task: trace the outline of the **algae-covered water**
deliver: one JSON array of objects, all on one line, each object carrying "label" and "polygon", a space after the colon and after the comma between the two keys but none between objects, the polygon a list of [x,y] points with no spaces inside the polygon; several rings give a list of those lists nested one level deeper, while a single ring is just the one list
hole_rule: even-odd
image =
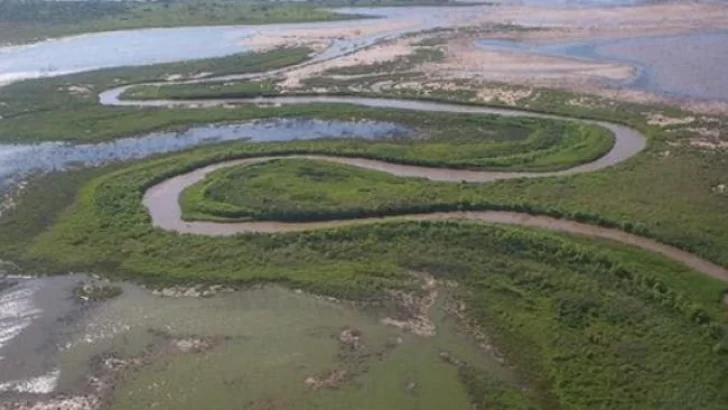
[{"label": "algae-covered water", "polygon": [[[510,382],[514,380],[511,371],[485,350],[462,327],[460,321],[445,311],[446,296],[440,296],[427,315],[437,329],[434,336],[422,336],[381,322],[393,313],[392,307],[364,307],[272,286],[236,291],[223,291],[211,297],[164,297],[140,287],[122,283],[124,294],[107,301],[83,305],[70,299],[70,290],[83,276],[67,276],[47,279],[24,279],[0,295],[15,295],[15,307],[25,297],[25,306],[35,312],[20,333],[0,347],[0,356],[11,354],[15,360],[0,360],[0,403],[52,403],[69,410],[72,403],[86,408],[135,409],[147,408],[180,410],[191,409],[383,409],[469,409],[469,397],[458,377],[458,361],[486,369],[498,378]],[[28,366],[15,366],[26,358]],[[13,367],[13,375],[3,371]]]}]

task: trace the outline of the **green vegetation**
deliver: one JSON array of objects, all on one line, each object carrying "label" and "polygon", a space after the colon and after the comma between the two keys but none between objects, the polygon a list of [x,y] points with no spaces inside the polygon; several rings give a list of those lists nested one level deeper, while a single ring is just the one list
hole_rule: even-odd
[{"label": "green vegetation", "polygon": [[[194,78],[207,77],[213,75],[217,76],[239,74],[258,73],[298,64],[307,60],[314,50],[304,47],[283,47],[265,52],[250,52],[212,59],[197,60],[159,65],[155,65],[151,70],[160,71],[169,70],[175,72],[189,73],[187,75],[181,74],[182,77],[196,76]],[[139,86],[143,88],[148,86]]]},{"label": "green vegetation", "polygon": [[492,376],[488,372],[470,365],[461,365],[458,371],[458,375],[462,383],[465,385],[472,402],[472,408],[476,410],[522,410],[537,409],[538,407],[528,399],[523,397],[522,393],[513,387]]},{"label": "green vegetation", "polygon": [[90,32],[153,27],[168,27],[214,25],[240,25],[303,22],[350,19],[358,16],[336,14],[317,5],[297,3],[276,3],[249,1],[211,0],[156,1],[150,2],[122,1],[65,1],[59,2],[39,0],[6,0],[0,3],[0,37],[3,43],[14,43],[34,41],[45,38]]},{"label": "green vegetation", "polygon": [[[331,220],[396,213],[398,209],[403,212],[419,206],[438,203],[441,191],[431,188],[427,181],[395,177],[382,172],[364,170],[342,165],[299,159],[289,159],[219,170],[201,182],[187,189],[180,200],[185,220],[242,220],[247,219],[292,220]],[[457,185],[443,183],[443,187],[453,187],[450,191],[454,198],[459,197]]]},{"label": "green vegetation", "polygon": [[[680,163],[686,168],[711,158],[717,161],[712,179],[707,172],[698,179],[695,175],[684,175],[679,167],[663,167],[665,159],[657,156],[637,160],[635,165],[610,169],[596,173],[557,178],[502,181],[483,185],[470,183],[455,184],[396,177],[376,171],[369,171],[337,165],[290,160],[219,170],[185,192],[182,203],[186,219],[221,220],[264,219],[305,221],[458,210],[496,209],[549,215],[618,228],[655,238],[710,257],[716,261],[726,263],[721,248],[711,246],[711,238],[721,238],[726,236],[722,217],[728,210],[710,213],[709,209],[723,209],[727,206],[722,197],[709,189],[720,176],[720,164],[726,161],[718,156],[687,157]],[[681,185],[685,196],[678,198],[671,191],[674,187],[653,184],[657,175]],[[635,181],[633,189],[625,189],[624,181]],[[306,174],[310,170],[315,176],[322,175],[325,179],[317,179]],[[258,154],[294,152],[273,150]],[[644,200],[647,192],[654,201]],[[310,150],[305,152],[329,152]]]},{"label": "green vegetation", "polygon": [[366,65],[365,64],[347,67],[334,68],[326,71],[327,75],[369,75],[379,73],[389,73],[417,68],[416,66],[425,62],[432,62],[441,61],[444,57],[444,51],[439,48],[434,48],[429,47],[416,47],[414,53],[408,55],[399,57],[391,61],[381,63]]},{"label": "green vegetation", "polygon": [[[417,289],[409,271],[423,271],[459,283],[458,295],[466,309],[528,386],[519,390],[469,366],[458,366],[459,376],[476,408],[645,408],[722,409],[728,407],[728,344],[724,298],[725,285],[659,256],[612,243],[541,231],[462,222],[411,222],[369,223],[314,232],[224,237],[180,235],[153,228],[140,199],[147,188],[165,178],[223,160],[267,155],[318,154],[365,157],[432,166],[520,169],[559,169],[599,156],[611,146],[611,138],[600,129],[575,122],[373,109],[342,105],[161,110],[97,107],[94,93],[109,86],[167,76],[168,69],[149,67],[113,70],[15,84],[0,91],[1,109],[0,136],[7,140],[104,140],[155,129],[186,126],[202,122],[305,116],[326,119],[367,119],[398,122],[416,128],[417,139],[395,137],[373,141],[339,139],[262,144],[238,143],[207,147],[107,169],[74,171],[38,177],[17,200],[18,206],[0,216],[0,258],[13,259],[27,268],[45,272],[92,271],[162,283],[203,282],[241,284],[271,282],[350,299],[380,297],[386,289]],[[185,193],[184,205],[189,217],[216,219],[268,218],[298,220],[464,209],[500,209],[551,215],[620,228],[657,238],[728,266],[725,197],[711,188],[725,181],[728,157],[674,144],[679,139],[645,121],[647,112],[658,108],[623,105],[572,105],[573,94],[543,92],[521,104],[527,109],[614,120],[637,127],[651,139],[647,151],[629,161],[601,172],[560,178],[501,181],[487,185],[431,183],[342,166],[302,160],[286,160],[220,171]],[[270,83],[241,84],[240,95],[269,92]],[[473,94],[466,92],[429,94],[432,99],[471,100]],[[404,90],[390,95],[424,98],[422,94]],[[89,92],[69,92],[69,86],[87,85]]]},{"label": "green vegetation", "polygon": [[263,80],[261,81],[251,81],[237,82],[233,85],[227,85],[224,83],[208,83],[173,85],[144,85],[131,88],[125,91],[119,99],[146,100],[169,99],[200,99],[213,98],[217,99],[230,98],[248,98],[272,95],[278,94],[277,89],[276,82],[272,80]]},{"label": "green vegetation", "polygon": [[[630,104],[554,91],[540,91],[518,103],[521,108],[616,121],[638,128],[650,138],[650,145],[644,153],[624,164],[597,173],[578,175],[566,178],[499,182],[483,188],[480,205],[502,209],[513,209],[564,217],[621,228],[653,237],[728,266],[728,236],[722,216],[728,212],[728,202],[712,188],[724,182],[728,159],[719,153],[675,145],[690,134],[682,131],[674,133],[648,124],[646,118],[653,111],[677,117],[687,115],[674,108]],[[0,90],[0,139],[15,141],[62,140],[77,141],[93,141],[106,140],[154,130],[187,128],[190,124],[278,117],[314,117],[324,119],[367,119],[397,122],[426,129],[437,127],[456,130],[462,122],[475,116],[463,115],[401,112],[342,105],[322,104],[275,107],[242,106],[237,109],[218,108],[204,109],[142,109],[98,106],[95,93],[116,84],[133,83],[164,78],[180,66],[169,65],[108,70],[12,84]],[[259,152],[310,153],[332,153],[355,156],[370,156],[377,145],[364,142],[321,141],[295,146],[278,146]],[[417,158],[404,143],[398,142],[396,156],[377,153],[379,158],[406,162],[406,157]],[[468,101],[473,95],[462,92],[433,92],[428,98]],[[422,92],[387,92],[394,97],[423,98]],[[87,85],[89,92],[82,94],[68,92],[72,85]],[[260,148],[251,148],[240,155],[254,155]],[[569,103],[576,99],[587,103],[577,105]],[[443,145],[443,152],[450,152],[450,147]]]},{"label": "green vegetation", "polygon": [[10,211],[4,212],[0,220],[0,247],[2,255],[1,259],[20,261],[28,246],[35,237],[48,229],[58,217],[59,212],[72,204],[83,185],[114,168],[93,168],[63,172],[56,172],[38,176],[30,180],[28,186],[16,200],[16,206]]},{"label": "green vegetation", "polygon": [[267,52],[242,54],[219,58],[146,66],[108,69],[59,77],[30,80],[10,84],[0,89],[0,140],[18,142],[59,141],[88,142],[108,140],[164,128],[182,128],[192,124],[220,121],[253,118],[266,115],[259,109],[244,113],[240,110],[219,109],[206,111],[185,109],[177,110],[124,108],[101,106],[98,102],[98,92],[121,85],[164,80],[172,75],[187,77],[206,75],[240,74],[260,72],[278,68],[304,61],[312,51],[307,47],[277,49]]},{"label": "green vegetation", "polygon": [[[411,288],[410,270],[422,271],[463,283],[462,294],[470,313],[503,350],[508,361],[530,382],[530,394],[540,407],[583,408],[602,406],[612,408],[657,407],[719,409],[728,403],[724,383],[728,362],[725,352],[724,317],[720,303],[724,286],[663,258],[606,242],[595,244],[561,235],[530,230],[456,222],[388,223],[305,233],[217,238],[176,234],[153,229],[140,199],[145,188],[156,181],[199,164],[199,151],[150,161],[105,174],[83,187],[77,200],[48,231],[35,238],[23,260],[60,271],[86,269],[162,281],[198,281],[246,283],[275,281],[317,292],[352,298],[369,297],[389,288]],[[203,150],[218,156],[209,160],[220,160],[223,151],[217,147]]]}]

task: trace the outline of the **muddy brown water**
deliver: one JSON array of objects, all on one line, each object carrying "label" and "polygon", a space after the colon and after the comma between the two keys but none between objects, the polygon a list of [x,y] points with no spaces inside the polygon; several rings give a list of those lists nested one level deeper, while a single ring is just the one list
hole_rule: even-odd
[{"label": "muddy brown water", "polygon": [[416,221],[429,220],[468,220],[483,223],[496,223],[545,229],[607,239],[634,246],[666,256],[702,273],[728,283],[728,270],[683,250],[643,237],[622,231],[572,221],[522,213],[501,211],[444,212],[353,220],[337,220],[318,222],[292,223],[269,221],[231,223],[203,222],[189,222],[182,220],[182,214],[178,199],[181,193],[188,187],[204,179],[210,173],[221,168],[254,164],[280,158],[306,158],[334,162],[369,169],[374,169],[400,176],[418,177],[441,181],[457,181],[480,182],[522,177],[519,173],[500,173],[438,169],[392,164],[380,161],[351,158],[316,156],[271,157],[227,161],[202,168],[171,178],[152,187],[144,194],[143,202],[150,214],[154,225],[162,229],[184,233],[219,236],[246,233],[269,233],[323,229],[372,222],[404,220]]},{"label": "muddy brown water", "polygon": [[[340,304],[276,288],[237,292],[209,299],[195,300],[156,297],[145,290],[126,285],[123,296],[87,311],[70,302],[67,295],[77,278],[23,279],[20,284],[0,293],[0,326],[0,343],[5,345],[0,353],[0,390],[33,393],[51,400],[19,407],[0,399],[0,408],[96,408],[96,404],[83,405],[95,395],[67,396],[83,384],[91,358],[108,351],[129,356],[151,343],[168,343],[150,329],[167,332],[175,347],[193,337],[224,339],[218,348],[198,355],[182,356],[178,351],[152,363],[118,386],[114,409],[167,408],[178,410],[188,408],[239,408],[241,396],[259,398],[251,407],[274,403],[268,401],[272,396],[283,402],[296,403],[311,394],[302,380],[335,366],[336,336],[341,329],[353,325],[362,331],[374,350],[392,340],[400,341],[387,365],[373,364],[371,370],[357,381],[365,387],[355,403],[378,397],[371,391],[391,390],[391,386],[417,386],[414,394],[399,392],[391,398],[412,400],[410,408],[461,408],[467,408],[467,397],[450,368],[440,361],[437,350],[445,348],[494,370],[499,365],[473,347],[471,340],[459,336],[437,317],[438,339],[420,339],[380,325],[377,317]],[[174,231],[208,235],[230,235],[248,232],[277,232],[314,229],[390,220],[467,220],[475,222],[512,224],[613,240],[665,255],[709,276],[728,282],[727,270],[681,250],[625,232],[541,216],[496,211],[435,213],[362,220],[307,223],[254,222],[230,224],[182,221],[178,200],[180,192],[216,169],[271,160],[267,157],[218,163],[165,181],[145,192],[144,201],[156,226]],[[607,155],[589,164],[554,173],[499,173],[425,168],[355,158],[308,157],[387,172],[401,177],[418,177],[441,181],[486,183],[500,179],[555,176],[595,171],[628,159],[645,148],[645,139],[634,130],[615,124],[592,122],[610,129],[617,136],[615,146]],[[517,111],[400,100],[329,97],[255,99],[264,104],[317,103],[343,103],[385,108],[560,118]],[[247,100],[184,101],[121,101],[118,97],[125,89],[112,89],[100,95],[103,104],[139,106],[208,106],[251,101]],[[313,407],[341,408],[351,404],[353,392],[344,389],[317,397]],[[339,54],[350,48],[342,47],[329,53]],[[61,396],[43,396],[58,390]]]},{"label": "muddy brown water", "polygon": [[[163,229],[184,233],[211,235],[230,235],[254,232],[279,232],[321,229],[366,222],[374,222],[393,219],[420,220],[437,220],[454,219],[525,226],[559,231],[592,237],[604,238],[658,253],[702,273],[728,283],[728,270],[690,253],[654,240],[618,230],[576,222],[520,213],[495,211],[433,213],[350,221],[333,221],[298,223],[268,222],[217,223],[213,222],[187,222],[182,220],[178,198],[184,189],[200,181],[212,171],[227,167],[265,161],[281,157],[263,157],[252,159],[227,161],[202,168],[171,178],[152,187],[145,193],[143,201],[150,213],[154,225]],[[623,125],[603,121],[579,120],[588,123],[609,129],[615,136],[615,144],[609,152],[597,160],[562,171],[538,173],[517,173],[444,169],[405,165],[360,158],[349,158],[330,156],[307,156],[317,159],[386,172],[396,176],[424,178],[437,181],[485,183],[505,179],[532,178],[563,176],[596,171],[622,162],[641,152],[646,146],[646,138],[636,130]],[[569,117],[510,109],[399,99],[335,96],[307,96],[197,100],[121,100],[120,97],[127,88],[121,87],[100,94],[100,103],[108,105],[131,106],[172,106],[209,107],[218,105],[243,103],[284,104],[339,103],[371,107],[421,111],[518,116],[563,120],[574,120]]]}]

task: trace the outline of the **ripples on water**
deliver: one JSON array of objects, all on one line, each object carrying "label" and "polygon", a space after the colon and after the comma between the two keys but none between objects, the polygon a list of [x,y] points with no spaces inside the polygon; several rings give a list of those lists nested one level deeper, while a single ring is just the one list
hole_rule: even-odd
[{"label": "ripples on water", "polygon": [[60,374],[56,364],[48,360],[47,353],[55,350],[54,344],[62,327],[60,320],[76,308],[69,296],[71,286],[80,276],[30,279],[26,278],[17,278],[17,284],[0,293],[0,393],[7,392],[44,394],[54,390]]}]

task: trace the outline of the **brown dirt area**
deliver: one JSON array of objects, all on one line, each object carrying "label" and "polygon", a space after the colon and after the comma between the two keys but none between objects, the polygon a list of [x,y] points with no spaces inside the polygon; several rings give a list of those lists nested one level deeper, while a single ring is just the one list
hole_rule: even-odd
[{"label": "brown dirt area", "polygon": [[[412,85],[422,89],[447,87],[449,82],[470,81],[469,87],[488,90],[490,83],[496,82],[528,87],[543,87],[564,89],[621,101],[652,104],[667,103],[680,105],[697,113],[728,114],[728,102],[679,99],[644,91],[625,89],[607,85],[609,81],[630,79],[636,71],[631,66],[613,63],[604,63],[572,58],[533,55],[505,50],[482,49],[472,42],[477,38],[504,38],[543,42],[563,40],[614,38],[681,33],[724,28],[728,27],[728,4],[715,4],[680,2],[623,7],[587,8],[548,8],[517,5],[452,9],[443,15],[439,32],[421,34],[378,44],[335,59],[308,64],[285,73],[281,85],[282,91],[300,89],[304,80],[316,77],[339,78],[325,73],[330,69],[387,63],[414,54],[417,42],[424,39],[438,39],[441,44],[433,45],[445,54],[440,61],[423,61],[407,70],[425,75],[427,79]],[[312,30],[296,29],[273,32],[262,31],[245,42],[254,48],[264,49],[285,45],[310,45],[320,50],[340,38],[350,39],[394,30],[417,27],[424,17],[414,13],[406,18],[364,21],[357,27],[329,27]],[[482,91],[483,102],[496,97],[486,95],[491,91]],[[517,100],[520,96],[505,96],[506,100]]]}]

